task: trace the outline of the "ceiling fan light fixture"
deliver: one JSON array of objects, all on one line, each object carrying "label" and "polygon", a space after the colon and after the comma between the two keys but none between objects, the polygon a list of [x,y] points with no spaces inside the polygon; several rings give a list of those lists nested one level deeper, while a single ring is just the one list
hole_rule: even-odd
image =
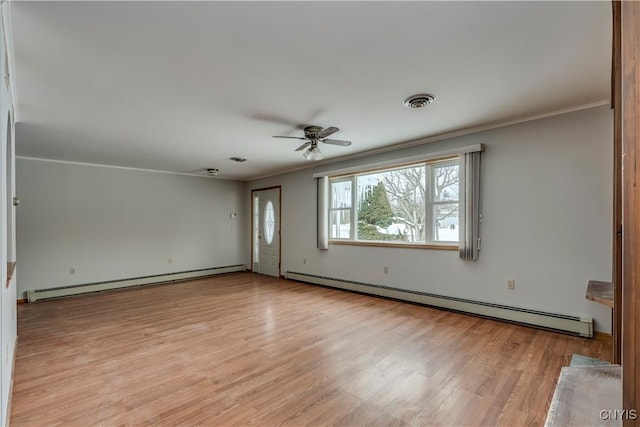
[{"label": "ceiling fan light fixture", "polygon": [[323,157],[323,155],[317,146],[311,150],[311,160],[314,161],[318,161],[322,159]]},{"label": "ceiling fan light fixture", "polygon": [[303,156],[306,160],[317,161],[322,159],[323,155],[319,148],[318,148],[317,144],[312,144],[312,146],[308,148],[308,149],[304,151]]},{"label": "ceiling fan light fixture", "polygon": [[284,136],[272,136],[275,138],[283,138],[300,140],[305,141],[294,150],[297,151],[303,151],[302,155],[307,160],[315,161],[323,159],[324,156],[318,147],[319,143],[321,143],[338,146],[347,147],[351,145],[351,141],[340,140],[327,138],[340,130],[339,128],[333,126],[325,128],[318,126],[306,126],[304,129],[304,137]]},{"label": "ceiling fan light fixture", "polygon": [[435,101],[435,96],[428,94],[417,94],[409,97],[404,100],[404,106],[414,109],[421,108],[431,104]]}]

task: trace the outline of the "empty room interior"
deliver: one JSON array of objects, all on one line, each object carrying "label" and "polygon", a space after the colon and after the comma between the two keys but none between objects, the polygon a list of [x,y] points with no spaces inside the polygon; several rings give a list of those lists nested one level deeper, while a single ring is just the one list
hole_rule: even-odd
[{"label": "empty room interior", "polygon": [[640,200],[638,190],[640,150],[640,3],[630,1],[344,2],[2,1],[0,231],[2,276],[0,346],[1,426],[174,425],[548,425],[640,425]]}]

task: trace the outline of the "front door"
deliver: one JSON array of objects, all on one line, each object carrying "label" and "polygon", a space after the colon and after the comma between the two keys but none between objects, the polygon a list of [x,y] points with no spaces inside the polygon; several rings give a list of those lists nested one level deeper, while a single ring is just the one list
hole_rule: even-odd
[{"label": "front door", "polygon": [[253,271],[257,273],[278,277],[280,277],[280,187],[261,190],[254,190],[252,194],[254,214],[253,227]]}]

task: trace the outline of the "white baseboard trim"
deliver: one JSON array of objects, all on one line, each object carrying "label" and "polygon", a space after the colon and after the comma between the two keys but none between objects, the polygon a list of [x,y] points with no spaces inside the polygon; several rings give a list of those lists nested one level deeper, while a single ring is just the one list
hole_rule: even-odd
[{"label": "white baseboard trim", "polygon": [[287,279],[352,291],[406,301],[466,313],[537,327],[589,338],[593,338],[593,319],[554,313],[550,313],[534,310],[444,296],[346,280],[295,272],[287,271],[285,275]]},{"label": "white baseboard trim", "polygon": [[27,291],[27,299],[29,303],[50,299],[63,297],[80,294],[118,289],[130,287],[156,284],[179,281],[210,276],[227,273],[245,271],[247,267],[243,264],[229,266],[217,267],[157,275],[139,277],[119,280],[100,282],[44,289]]}]

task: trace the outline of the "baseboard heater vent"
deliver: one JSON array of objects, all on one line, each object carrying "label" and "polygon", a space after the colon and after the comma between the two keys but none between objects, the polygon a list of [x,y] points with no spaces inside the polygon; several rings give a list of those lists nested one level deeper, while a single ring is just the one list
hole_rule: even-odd
[{"label": "baseboard heater vent", "polygon": [[593,338],[593,319],[538,311],[489,303],[469,300],[383,286],[296,272],[287,271],[285,277],[291,280],[320,285],[410,302],[507,321],[556,331],[589,338]]},{"label": "baseboard heater vent", "polygon": [[236,265],[187,271],[158,275],[146,276],[119,280],[99,282],[37,290],[31,290],[27,291],[27,298],[29,303],[44,300],[69,296],[86,293],[97,292],[130,287],[157,284],[179,281],[210,276],[227,273],[245,271],[245,265]]}]

